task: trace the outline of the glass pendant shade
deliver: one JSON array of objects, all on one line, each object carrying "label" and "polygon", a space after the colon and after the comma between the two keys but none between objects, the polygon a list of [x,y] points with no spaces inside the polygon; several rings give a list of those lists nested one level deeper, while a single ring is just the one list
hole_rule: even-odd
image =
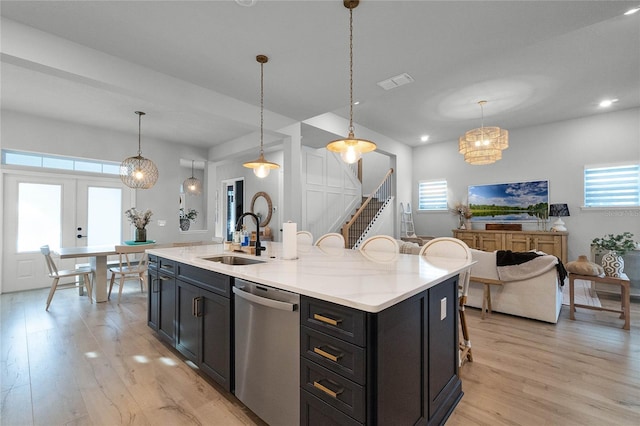
[{"label": "glass pendant shade", "polygon": [[265,160],[263,146],[263,141],[264,103],[264,63],[268,62],[268,57],[264,55],[257,55],[256,60],[261,66],[261,81],[260,104],[261,108],[260,123],[260,150],[259,159],[252,161],[243,163],[243,166],[249,168],[253,169],[254,175],[259,178],[263,178],[267,177],[272,169],[276,169],[280,167],[279,165]]},{"label": "glass pendant shade", "polygon": [[360,0],[344,0],[343,3],[345,7],[349,9],[350,16],[349,21],[349,27],[350,37],[349,41],[350,65],[349,71],[350,75],[350,109],[349,132],[347,138],[335,140],[327,144],[326,149],[333,152],[339,153],[343,161],[349,164],[353,164],[360,160],[363,153],[367,153],[375,150],[377,145],[373,142],[368,140],[355,138],[354,134],[353,117],[353,25],[353,9],[358,6]]},{"label": "glass pendant shade", "polygon": [[[467,131],[464,135],[459,138],[459,153],[464,155],[465,162],[475,165],[484,165],[494,163],[502,158],[502,150],[508,149],[508,131],[497,127],[482,127]],[[479,104],[482,108],[486,101],[480,101]]]},{"label": "glass pendant shade", "polygon": [[120,165],[120,177],[122,182],[127,186],[134,189],[148,189],[154,186],[159,176],[157,167],[152,161],[142,156],[141,149],[141,116],[146,114],[143,112],[137,111],[135,112],[139,117],[138,151],[138,155],[126,158]]},{"label": "glass pendant shade", "polygon": [[202,191],[202,182],[198,179],[194,177],[194,162],[192,159],[192,170],[191,177],[186,179],[183,183],[183,189],[187,194],[194,195],[199,195]]}]

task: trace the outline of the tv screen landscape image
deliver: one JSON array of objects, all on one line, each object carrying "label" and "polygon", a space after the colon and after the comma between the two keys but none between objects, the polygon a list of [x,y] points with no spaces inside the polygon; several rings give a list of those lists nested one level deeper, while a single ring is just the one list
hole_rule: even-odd
[{"label": "tv screen landscape image", "polygon": [[548,180],[535,181],[481,185],[468,186],[468,202],[470,210],[473,214],[472,221],[477,222],[502,222],[547,220],[548,216],[549,199],[548,194]]}]

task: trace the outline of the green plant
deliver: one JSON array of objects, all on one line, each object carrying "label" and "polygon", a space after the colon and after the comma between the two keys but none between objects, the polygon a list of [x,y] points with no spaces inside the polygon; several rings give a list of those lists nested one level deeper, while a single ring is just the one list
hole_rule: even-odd
[{"label": "green plant", "polygon": [[617,255],[621,256],[636,248],[636,242],[632,238],[633,234],[629,232],[625,232],[614,236],[613,234],[608,234],[601,238],[594,238],[591,244],[600,250],[615,252]]},{"label": "green plant", "polygon": [[180,210],[179,215],[180,219],[187,219],[191,221],[195,221],[197,217],[198,213],[195,209],[187,209],[185,212],[185,208],[180,208]]}]

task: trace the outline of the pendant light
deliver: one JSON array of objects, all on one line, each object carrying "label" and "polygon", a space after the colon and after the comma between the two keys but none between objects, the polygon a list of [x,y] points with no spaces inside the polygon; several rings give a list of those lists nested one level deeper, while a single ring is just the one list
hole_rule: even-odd
[{"label": "pendant light", "polygon": [[183,189],[187,194],[194,195],[199,195],[202,190],[202,185],[201,181],[194,176],[194,160],[192,160],[192,170],[191,177],[186,179],[183,183]]},{"label": "pendant light", "polygon": [[354,134],[353,117],[353,107],[354,103],[353,98],[353,9],[359,5],[359,0],[344,0],[343,3],[345,7],[349,9],[349,29],[350,35],[349,42],[350,64],[349,72],[350,78],[350,118],[347,138],[335,140],[329,143],[326,147],[329,151],[340,153],[342,160],[347,163],[352,164],[358,161],[364,153],[370,152],[376,150],[376,144],[368,140],[360,139],[355,138]]},{"label": "pendant light", "polygon": [[484,165],[493,163],[501,159],[503,150],[508,148],[508,131],[497,127],[484,127],[484,119],[483,108],[487,101],[482,99],[479,103],[481,110],[481,127],[469,131],[459,138],[459,153],[464,155],[465,162],[475,165]]},{"label": "pendant light", "polygon": [[120,177],[122,182],[130,188],[139,189],[148,189],[154,186],[158,178],[158,170],[155,164],[150,160],[142,157],[141,146],[141,117],[146,113],[139,111],[135,111],[139,118],[138,147],[138,152],[137,156],[127,158],[121,163],[120,170]]},{"label": "pendant light", "polygon": [[263,132],[264,110],[264,71],[263,73],[264,64],[268,61],[268,57],[264,55],[257,55],[256,60],[259,64],[260,62],[261,72],[260,110],[261,108],[260,117],[260,154],[258,159],[253,161],[244,163],[242,166],[253,169],[255,175],[259,178],[264,178],[268,176],[271,169],[276,169],[280,167],[278,164],[266,161],[264,157],[263,144]]}]

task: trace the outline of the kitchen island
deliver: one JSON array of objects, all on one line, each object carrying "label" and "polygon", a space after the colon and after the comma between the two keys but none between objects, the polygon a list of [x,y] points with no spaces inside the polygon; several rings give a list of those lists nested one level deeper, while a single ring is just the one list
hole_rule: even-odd
[{"label": "kitchen island", "polygon": [[458,376],[457,275],[471,265],[465,261],[446,258],[426,258],[414,255],[379,253],[369,254],[339,248],[299,247],[297,260],[281,260],[281,243],[266,243],[268,250],[259,257],[232,253],[265,262],[246,265],[230,265],[205,259],[225,254],[221,245],[150,249],[149,294],[149,326],[158,332],[159,337],[175,347],[227,390],[234,393],[234,301],[232,290],[234,279],[244,280],[299,294],[300,424],[441,424],[446,420],[462,396],[461,384]]}]

